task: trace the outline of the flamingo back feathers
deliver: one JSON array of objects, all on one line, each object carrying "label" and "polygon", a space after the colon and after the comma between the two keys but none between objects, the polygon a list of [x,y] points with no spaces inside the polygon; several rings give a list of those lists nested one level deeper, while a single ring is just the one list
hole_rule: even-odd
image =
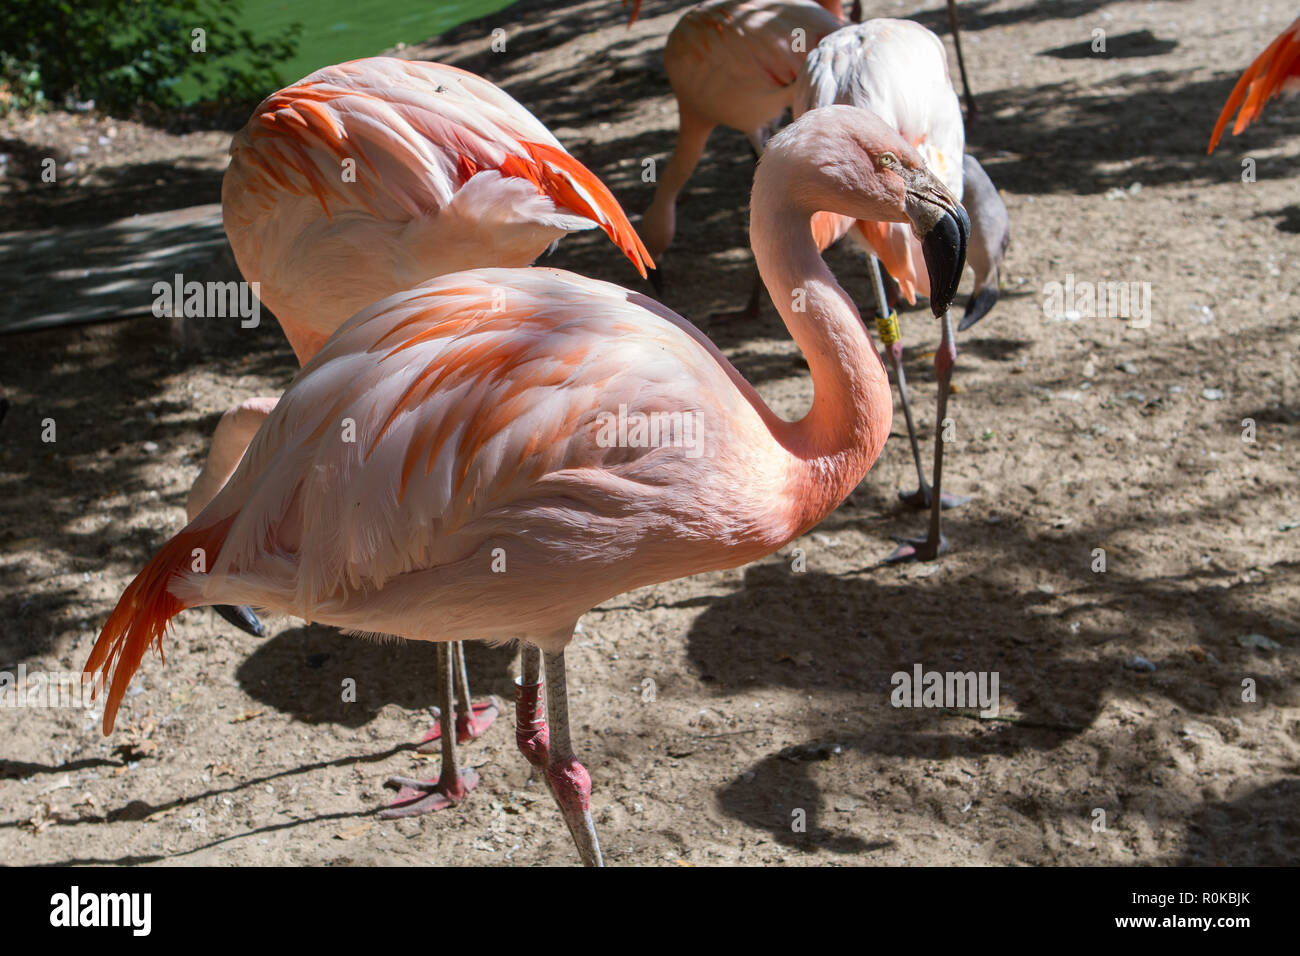
[{"label": "flamingo back feathers", "polygon": [[[222,187],[227,229],[232,234],[255,225],[285,199],[311,195],[328,219],[353,210],[386,221],[407,221],[433,214],[452,203],[455,192],[479,171],[494,169],[530,182],[541,196],[601,227],[644,276],[649,257],[619,204],[597,176],[571,156],[534,116],[497,87],[470,73],[446,65],[375,57],[328,67],[267,98],[231,144],[232,163]],[[347,160],[353,161],[355,175],[344,175]]]}]

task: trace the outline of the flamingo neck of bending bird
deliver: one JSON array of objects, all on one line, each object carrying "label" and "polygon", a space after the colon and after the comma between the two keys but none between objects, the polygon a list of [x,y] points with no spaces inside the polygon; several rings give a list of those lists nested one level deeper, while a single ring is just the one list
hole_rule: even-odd
[{"label": "flamingo neck of bending bird", "polygon": [[666,251],[675,233],[675,205],[679,194],[700,161],[708,138],[714,125],[679,106],[679,130],[673,154],[658,176],[654,196],[642,219],[642,233],[651,257],[656,259]]},{"label": "flamingo neck of bending bird", "polygon": [[329,336],[313,329],[305,323],[299,323],[284,319],[279,319],[281,327],[294,352],[300,366],[305,366],[323,346]]},{"label": "flamingo neck of bending bird", "polygon": [[822,260],[812,235],[811,218],[817,210],[836,207],[833,196],[819,204],[812,190],[801,189],[796,179],[802,166],[767,152],[754,181],[751,209],[751,244],[762,279],[785,324],[808,363],[814,388],[814,399],[809,413],[798,422],[777,424],[773,434],[795,457],[791,477],[798,510],[794,537],[818,523],[854,489],[878,457],[892,424],[892,401],[887,373],[852,301]]}]

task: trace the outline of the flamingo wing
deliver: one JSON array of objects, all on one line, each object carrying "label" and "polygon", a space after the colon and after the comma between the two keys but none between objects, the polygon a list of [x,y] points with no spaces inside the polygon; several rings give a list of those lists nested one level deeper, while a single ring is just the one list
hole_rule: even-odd
[{"label": "flamingo wing", "polygon": [[775,88],[788,87],[793,83],[807,51],[813,49],[822,38],[838,28],[841,21],[816,4],[803,0],[776,2],[769,0],[724,0],[699,5],[687,11],[670,33],[665,50],[665,59],[688,57],[718,73],[746,84],[759,80]]},{"label": "flamingo wing", "polygon": [[[232,166],[244,173],[231,190],[236,220],[272,210],[281,191],[315,195],[327,217],[357,208],[383,219],[413,219],[451,204],[456,190],[479,171],[490,169],[528,181],[559,208],[592,221],[608,234],[644,275],[645,252],[620,206],[598,178],[569,155],[540,121],[498,87],[466,71],[440,64],[377,56],[325,68],[266,99],[231,145]],[[340,174],[344,159],[360,165],[355,183]]]},{"label": "flamingo wing", "polygon": [[[230,480],[204,510],[163,549],[128,587],[97,641],[86,671],[110,679],[105,729],[148,646],[160,646],[168,620],[185,608],[206,604],[247,603],[354,630],[420,639],[552,639],[594,604],[637,586],[756,559],[790,538],[805,486],[791,479],[792,457],[771,446],[775,415],[703,334],[655,301],[604,283],[549,269],[483,269],[438,278],[375,304],[346,323],[302,370],[259,430]],[[672,415],[694,427],[693,441],[624,439],[611,420],[645,421],[655,414],[670,418],[659,437],[671,439]],[[490,564],[496,547],[508,551],[505,574],[494,573]]]},{"label": "flamingo wing", "polygon": [[[296,594],[286,611],[319,619],[339,593],[382,588],[399,576],[463,561],[489,538],[526,527],[534,545],[550,536],[559,552],[629,554],[639,533],[698,539],[740,533],[701,525],[725,520],[737,477],[747,455],[731,456],[770,435],[761,401],[701,333],[657,302],[612,285],[548,269],[486,269],[437,278],[376,304],[350,320],[304,368],[256,437],[231,480],[196,523],[233,522],[212,573],[193,577],[200,588],[222,588],[223,575],[246,575],[263,582],[293,572],[275,587]],[[608,429],[621,413],[631,421],[659,416],[665,427],[699,427],[700,448],[666,439],[654,445],[611,442]],[[619,542],[601,538],[601,527],[617,513]],[[717,489],[717,507],[700,502],[701,489]],[[206,603],[221,591],[205,590],[186,603]],[[254,591],[242,603],[270,602]]]},{"label": "flamingo wing", "polygon": [[231,143],[232,160],[223,183],[223,214],[236,258],[247,279],[260,282],[263,302],[287,325],[308,325],[318,339],[299,356],[305,360],[324,338],[360,308],[432,276],[477,266],[526,266],[566,231],[602,228],[644,276],[651,259],[618,203],[601,181],[573,157],[535,117],[500,89],[469,72],[439,64],[375,57],[328,67],[267,98]]},{"label": "flamingo wing", "polygon": [[1231,92],[1213,129],[1207,153],[1213,152],[1234,112],[1240,107],[1232,132],[1236,136],[1258,118],[1268,100],[1282,92],[1300,87],[1300,18],[1296,19],[1246,69]]}]

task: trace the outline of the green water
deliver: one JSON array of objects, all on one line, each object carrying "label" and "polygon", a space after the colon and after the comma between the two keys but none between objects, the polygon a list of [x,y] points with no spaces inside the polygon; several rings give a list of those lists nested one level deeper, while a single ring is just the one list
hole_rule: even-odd
[{"label": "green water", "polygon": [[[413,44],[424,42],[462,23],[507,8],[514,0],[323,0],[244,0],[238,22],[260,39],[279,35],[296,22],[302,25],[294,57],[280,64],[280,74],[287,85],[324,66],[384,52],[399,43]],[[175,87],[184,102],[190,103],[199,95],[200,82],[189,76]]]},{"label": "green water", "polygon": [[286,82],[292,82],[326,65],[382,52],[401,42],[412,44],[422,42],[464,22],[498,11],[510,5],[513,0],[372,0],[365,2],[342,0],[244,0],[241,22],[260,37],[277,33],[296,21],[303,24],[296,56],[282,65],[281,72]]}]

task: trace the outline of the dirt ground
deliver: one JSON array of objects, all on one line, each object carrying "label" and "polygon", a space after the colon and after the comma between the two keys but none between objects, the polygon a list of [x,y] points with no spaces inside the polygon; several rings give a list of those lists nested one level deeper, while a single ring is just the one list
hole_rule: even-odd
[{"label": "dirt ground", "polygon": [[[881,460],[841,509],[782,553],[736,571],[699,576],[625,595],[586,614],[568,656],[577,747],[594,780],[594,815],[611,864],[1244,864],[1300,861],[1300,488],[1300,388],[1294,355],[1300,342],[1300,105],[1276,101],[1251,131],[1205,156],[1209,128],[1239,71],[1296,14],[1292,0],[1262,0],[1234,18],[1215,0],[1113,4],[1090,0],[961,2],[965,48],[982,115],[968,142],[1003,192],[1014,224],[1002,302],[961,340],[945,478],[972,502],[946,516],[953,550],[936,564],[882,566],[896,535],[919,532],[925,519],[896,500],[914,481],[901,413]],[[461,752],[483,783],[460,808],[403,822],[377,820],[388,774],[436,775],[438,761],[412,752],[430,717],[433,647],[372,644],[272,616],[267,639],[245,636],[202,608],[179,617],[164,662],[147,656],[110,739],[98,734],[98,709],[0,710],[0,858],[9,863],[318,864],[570,864],[577,858],[547,792],[515,750],[508,716]],[[295,372],[290,350],[272,322],[252,333],[215,326],[183,330],[147,317],[0,339],[0,386],[12,405],[0,429],[0,669],[79,670],[120,591],[166,536],[183,525],[183,504],[220,413],[246,396],[279,393]],[[676,118],[659,55],[679,3],[647,0],[644,20],[627,32],[613,0],[526,3],[402,54],[446,61],[489,76],[529,107],[638,214],[650,201],[640,160],[670,152]],[[56,114],[0,128],[9,155],[2,227],[80,222],[217,200],[228,130],[177,135],[119,120]],[[769,302],[758,322],[709,322],[710,313],[740,305],[747,289],[748,148],[740,133],[718,132],[680,207],[678,240],[664,262],[669,304],[701,325],[783,416],[798,417],[812,397],[808,372]],[[891,673],[925,669],[999,673],[1000,719],[890,706]],[[1044,315],[1044,288],[1067,278],[1150,283],[1151,325],[1115,318],[1056,321]],[[907,367],[923,434],[934,430],[936,324],[923,306],[904,315]],[[548,263],[636,287],[634,274],[599,235],[569,238]],[[63,149],[83,174],[55,195],[21,187],[20,160]],[[510,650],[470,647],[471,684],[508,700],[515,663]],[[943,0],[867,4],[868,14],[910,16],[947,35]],[[862,258],[838,248],[827,259],[859,303],[869,301]],[[492,28],[507,30],[507,53],[489,51]],[[1095,27],[1107,31],[1107,54],[1088,50]],[[344,678],[357,680],[357,703],[339,701]],[[57,442],[40,441],[44,418],[56,419]],[[1255,159],[1257,182],[1241,182],[1244,157]]]}]

